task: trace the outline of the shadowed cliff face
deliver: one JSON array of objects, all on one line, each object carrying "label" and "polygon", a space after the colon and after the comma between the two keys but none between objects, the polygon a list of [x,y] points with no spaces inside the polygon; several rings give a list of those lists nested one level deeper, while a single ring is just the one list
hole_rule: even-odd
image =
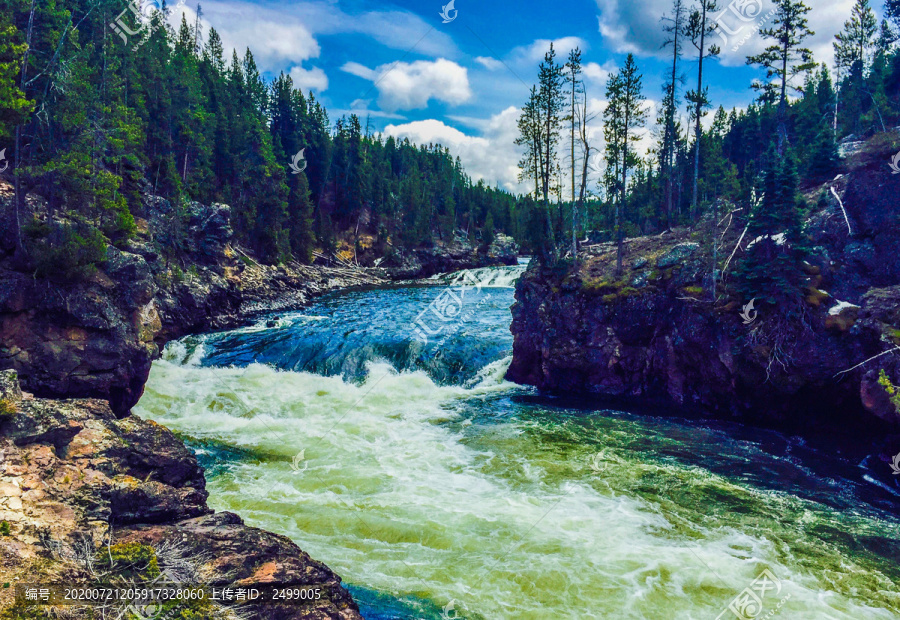
[{"label": "shadowed cliff face", "polygon": [[[184,263],[161,256],[152,240],[163,232],[174,213],[168,201],[149,196],[143,206],[145,219],[138,219],[138,235],[121,247],[109,246],[102,267],[79,281],[51,274],[50,278],[37,278],[14,268],[13,252],[7,240],[0,244],[0,368],[16,368],[26,389],[47,397],[97,397],[107,400],[117,415],[124,416],[139,399],[153,359],[158,358],[159,344],[188,331],[211,327],[236,314],[239,303],[239,266],[229,245],[232,233],[229,224],[230,210],[227,206],[190,204]],[[29,197],[32,211],[45,221],[50,217],[46,205],[37,197]],[[0,203],[12,201],[12,187],[0,183]],[[0,212],[9,213],[5,203]]]},{"label": "shadowed cliff face", "polygon": [[[880,419],[891,425],[900,424],[900,417],[884,379],[900,384],[900,356],[890,352],[853,369],[849,369],[900,344],[900,255],[900,210],[896,198],[900,189],[900,178],[890,175],[889,154],[876,149],[862,152],[848,166],[847,173],[806,195],[813,206],[825,190],[829,203],[814,208],[807,221],[807,241],[812,249],[802,270],[801,305],[794,321],[786,321],[778,309],[762,303],[742,317],[744,302],[727,280],[714,297],[711,291],[712,256],[709,239],[720,236],[719,266],[734,252],[737,261],[751,240],[738,240],[747,223],[738,212],[728,216],[714,232],[711,219],[703,222],[693,231],[679,229],[659,236],[630,239],[626,246],[625,270],[621,277],[615,276],[615,246],[606,243],[585,248],[574,267],[570,259],[550,268],[534,263],[519,281],[513,313],[514,357],[507,378],[547,390],[660,401],[790,428],[803,428],[820,421],[839,419],[878,428]],[[831,192],[841,197],[847,218]]]}]

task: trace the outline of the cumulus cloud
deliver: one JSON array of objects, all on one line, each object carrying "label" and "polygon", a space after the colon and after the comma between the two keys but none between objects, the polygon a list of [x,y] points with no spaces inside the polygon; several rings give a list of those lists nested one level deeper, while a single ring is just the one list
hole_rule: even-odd
[{"label": "cumulus cloud", "polygon": [[328,86],[328,80],[327,76],[323,70],[317,67],[308,70],[300,66],[296,66],[290,69],[290,74],[295,86],[303,91],[311,91],[321,92],[327,90]]},{"label": "cumulus cloud", "polygon": [[348,62],[342,67],[343,71],[373,82],[379,93],[378,103],[381,108],[388,112],[400,110],[420,109],[427,107],[429,100],[434,99],[453,105],[459,105],[471,99],[472,93],[469,85],[467,69],[451,61],[440,58],[434,61],[397,62],[380,66],[373,70],[355,62]]},{"label": "cumulus cloud", "polygon": [[417,121],[399,125],[388,125],[385,129],[385,135],[408,139],[419,144],[438,143],[448,148],[454,157],[459,156],[466,170],[474,180],[482,180],[491,185],[497,185],[510,191],[525,191],[518,183],[518,166],[519,154],[514,143],[517,135],[517,121],[520,111],[512,106],[480,123],[479,135],[469,135],[436,119]]},{"label": "cumulus cloud", "polygon": [[[667,35],[663,31],[660,19],[671,11],[671,0],[644,0],[638,3],[631,0],[596,0],[599,11],[598,28],[607,45],[619,53],[634,53],[641,56],[664,56],[668,53],[663,47]],[[750,0],[744,3],[732,2],[712,16],[721,24],[719,33],[712,35],[712,41],[722,48],[721,63],[726,66],[742,66],[747,56],[758,53],[768,44],[757,32],[758,28],[770,25],[771,17],[766,21],[774,6],[773,0]],[[813,10],[808,15],[810,28],[817,33],[804,43],[814,52],[816,62],[832,64],[833,59],[832,41],[850,15],[855,0],[807,0],[806,4]],[[694,50],[688,45],[686,50],[691,56]]]},{"label": "cumulus cloud", "polygon": [[[758,29],[772,26],[774,5],[765,1],[757,18],[749,22],[741,21],[733,11],[723,12],[718,18],[722,26],[714,38],[722,48],[721,63],[727,66],[738,66],[744,64],[747,56],[757,54],[773,42],[758,35]],[[816,34],[804,41],[804,45],[813,51],[815,61],[832,67],[834,59],[833,44],[835,35],[843,29],[844,22],[849,19],[855,0],[810,0],[806,3],[813,9],[807,16],[810,28]]]},{"label": "cumulus cloud", "polygon": [[589,44],[583,39],[573,36],[569,36],[552,40],[548,39],[538,39],[529,45],[516,47],[510,52],[510,58],[517,63],[526,63],[530,65],[541,62],[548,51],[552,42],[558,58],[564,62],[570,51],[579,46],[583,53],[589,48]]},{"label": "cumulus cloud", "polygon": [[[268,0],[249,2],[242,0],[207,0],[203,5],[203,23],[206,32],[212,23],[227,44],[237,49],[240,55],[249,46],[256,56],[258,48],[265,51],[260,54],[273,61],[285,56],[295,63],[318,55],[318,46],[314,36],[356,33],[367,36],[390,48],[406,51],[414,48],[418,53],[431,56],[455,57],[460,53],[454,42],[447,34],[434,30],[428,22],[412,12],[399,10],[368,11],[351,14],[340,9],[337,2],[301,1],[287,3]],[[187,13],[189,23],[194,23],[195,11],[184,5],[175,9],[170,23],[177,29],[181,21],[181,13]]]},{"label": "cumulus cloud", "polygon": [[[236,50],[241,59],[247,47],[251,49],[258,67],[263,71],[277,71],[288,65],[297,65],[304,61],[319,57],[321,49],[309,28],[300,20],[280,11],[245,3],[214,3],[212,8],[204,4],[204,18],[200,20],[205,34],[214,26],[221,36],[226,59],[230,58],[232,50]],[[180,24],[182,14],[192,25],[196,18],[196,11],[185,4],[173,10],[169,20],[173,25]]]},{"label": "cumulus cloud", "polygon": [[606,42],[614,51],[622,53],[633,53],[641,55],[658,55],[665,40],[665,33],[661,30],[660,18],[671,10],[671,0],[643,0],[639,3],[632,0],[596,0],[599,11],[598,20],[599,30]]},{"label": "cumulus cloud", "polygon": [[603,65],[593,62],[586,63],[583,68],[585,78],[595,83],[596,85],[605,87],[608,80],[611,75],[619,70],[614,61],[608,60]]},{"label": "cumulus cloud", "polygon": [[501,69],[504,66],[502,62],[496,59],[490,57],[486,57],[478,56],[474,60],[489,70],[494,71]]},{"label": "cumulus cloud", "polygon": [[[513,105],[487,119],[463,116],[450,116],[451,120],[474,129],[474,134],[466,133],[435,119],[388,125],[383,134],[400,139],[406,138],[417,144],[440,144],[448,148],[454,157],[459,156],[466,170],[476,181],[480,179],[491,185],[497,185],[509,191],[523,193],[533,191],[533,182],[526,181],[520,184],[518,163],[522,154],[515,141],[518,136],[517,120],[522,112]],[[604,147],[602,113],[608,103],[603,99],[589,98],[588,103],[588,114],[592,119],[588,127],[588,135],[592,150],[588,188],[593,191],[599,183],[604,164],[602,152]],[[635,148],[644,156],[653,145],[653,136],[648,128],[639,131],[640,139]],[[569,187],[569,176],[566,172],[570,166],[568,156],[568,138],[564,136],[560,149],[562,160],[564,186]],[[648,101],[645,105],[649,112],[647,117],[652,118],[657,101]],[[577,167],[581,165],[580,145],[576,145]]]}]

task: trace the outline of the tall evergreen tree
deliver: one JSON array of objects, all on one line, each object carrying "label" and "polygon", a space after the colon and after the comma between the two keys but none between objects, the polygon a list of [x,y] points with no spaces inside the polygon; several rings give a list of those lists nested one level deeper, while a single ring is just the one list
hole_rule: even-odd
[{"label": "tall evergreen tree", "polygon": [[607,159],[608,165],[612,164],[617,173],[616,177],[617,198],[615,204],[615,233],[617,245],[617,276],[622,273],[624,246],[624,223],[623,218],[625,213],[628,170],[639,163],[640,159],[632,145],[640,139],[637,130],[645,126],[647,112],[644,106],[645,99],[642,93],[642,77],[638,71],[633,55],[629,54],[623,67],[618,74],[610,79],[607,86],[607,108],[604,114],[606,123]]},{"label": "tall evergreen tree", "polygon": [[[553,188],[554,174],[557,167],[557,149],[560,139],[560,121],[564,106],[563,75],[564,67],[556,62],[556,52],[552,43],[539,68],[538,99],[541,123],[541,147],[540,151],[541,179],[541,189],[550,228],[551,239],[554,238],[552,225],[550,221],[550,205],[549,196]],[[557,232],[561,232],[559,228],[562,220],[561,213],[557,215]]]},{"label": "tall evergreen tree", "polygon": [[[762,83],[756,82],[753,87],[768,94],[773,87],[772,78],[776,78],[780,83],[780,91],[778,95],[778,148],[781,153],[788,138],[787,131],[787,93],[790,80],[797,75],[807,72],[814,67],[811,50],[800,46],[805,39],[816,34],[808,28],[807,15],[811,9],[804,4],[802,0],[776,0],[776,12],[773,26],[759,31],[764,38],[773,40],[774,44],[769,46],[761,53],[747,58],[747,64],[758,65],[766,69],[766,81]],[[799,91],[800,87],[792,87]],[[766,97],[770,100],[775,97]]]},{"label": "tall evergreen tree", "polygon": [[677,113],[679,102],[678,86],[683,79],[678,72],[678,65],[683,53],[683,44],[687,15],[687,8],[683,0],[674,0],[671,14],[664,18],[664,30],[668,35],[663,47],[672,46],[672,66],[671,73],[665,84],[661,112],[658,122],[663,127],[662,138],[660,145],[660,162],[665,181],[665,225],[667,229],[671,228],[674,192],[675,157],[678,139],[677,122]]},{"label": "tall evergreen tree", "polygon": [[583,81],[579,78],[583,72],[581,62],[582,53],[578,47],[571,50],[565,67],[570,99],[570,110],[569,114],[570,126],[570,171],[572,214],[572,230],[573,256],[577,254],[576,225],[576,195],[575,191],[576,183],[576,158],[575,154],[576,132],[576,122],[580,121],[577,106],[577,99],[579,94],[585,97]]},{"label": "tall evergreen tree", "polygon": [[717,0],[699,0],[699,8],[695,8],[690,14],[686,28],[687,36],[697,50],[698,56],[698,76],[696,89],[689,92],[686,98],[693,107],[692,116],[695,123],[694,162],[693,188],[691,205],[692,213],[692,219],[696,220],[698,212],[698,189],[700,166],[700,145],[702,133],[702,118],[705,114],[705,110],[710,107],[708,96],[708,87],[704,86],[703,75],[704,60],[718,56],[720,50],[717,45],[707,45],[707,38],[716,30],[717,26],[711,18],[713,13],[718,10]]}]

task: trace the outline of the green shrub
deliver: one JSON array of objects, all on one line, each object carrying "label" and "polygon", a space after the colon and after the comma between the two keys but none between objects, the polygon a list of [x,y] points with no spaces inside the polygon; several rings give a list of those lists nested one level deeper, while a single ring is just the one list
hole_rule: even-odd
[{"label": "green shrub", "polygon": [[[86,278],[96,271],[96,266],[106,261],[107,243],[106,239],[100,231],[87,222],[76,222],[50,225],[50,232],[43,238],[33,241],[29,250],[35,265],[35,271],[38,276],[54,279],[76,280]],[[40,229],[36,227],[31,230],[36,231]]]},{"label": "green shrub", "polygon": [[9,521],[3,520],[0,524],[0,536],[9,536],[11,532],[11,527]]},{"label": "green shrub", "polygon": [[106,568],[115,569],[116,573],[130,579],[149,580],[156,578],[160,575],[156,554],[152,547],[138,543],[120,543],[109,547],[107,553],[100,554],[100,563]]},{"label": "green shrub", "polygon": [[0,421],[13,415],[17,412],[17,408],[13,402],[7,399],[0,399]]},{"label": "green shrub", "polygon": [[885,391],[888,395],[891,402],[900,414],[900,391],[897,387],[893,385],[890,379],[884,369],[881,369],[879,374],[878,383]]},{"label": "green shrub", "polygon": [[172,266],[173,281],[175,284],[179,284],[183,282],[185,278],[184,272],[181,268],[176,265]]}]

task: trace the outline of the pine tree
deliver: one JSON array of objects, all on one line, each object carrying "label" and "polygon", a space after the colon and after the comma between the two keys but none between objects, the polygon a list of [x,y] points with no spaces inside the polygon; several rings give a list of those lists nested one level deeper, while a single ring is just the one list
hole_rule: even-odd
[{"label": "pine tree", "polygon": [[708,97],[708,87],[704,87],[703,76],[703,70],[704,60],[718,56],[720,49],[715,45],[707,45],[707,39],[717,28],[716,23],[711,21],[711,14],[718,10],[717,0],[699,0],[699,9],[692,10],[686,26],[686,34],[698,51],[698,71],[697,88],[689,92],[686,97],[687,101],[693,106],[692,117],[695,122],[694,167],[693,187],[691,207],[692,211],[692,219],[696,220],[698,212],[698,189],[700,166],[700,145],[702,134],[702,118],[710,105]]},{"label": "pine tree", "polygon": [[871,47],[878,28],[877,20],[868,0],[856,0],[851,16],[851,19],[845,22],[843,31],[835,36],[836,41],[834,45],[837,65],[842,67],[849,68],[859,63],[864,69],[867,64]]},{"label": "pine tree", "polygon": [[27,46],[18,40],[18,30],[8,22],[8,16],[5,12],[0,15],[0,138],[5,140],[13,136],[12,128],[25,122],[34,107],[34,101],[29,100],[19,86],[19,81],[23,57]]},{"label": "pine tree", "polygon": [[632,147],[640,138],[636,130],[645,126],[647,113],[644,107],[645,98],[642,93],[642,77],[638,72],[633,55],[629,54],[623,67],[618,74],[609,80],[606,95],[608,103],[604,113],[607,148],[607,170],[614,169],[616,173],[615,186],[617,193],[614,230],[617,243],[617,276],[622,273],[624,246],[624,224],[628,171],[639,163],[640,159]]},{"label": "pine tree", "polygon": [[[816,33],[809,29],[806,15],[811,9],[804,4],[802,0],[776,0],[776,14],[774,20],[775,27],[764,29],[759,32],[764,38],[773,40],[775,44],[768,47],[761,53],[747,58],[747,64],[758,65],[766,69],[766,82],[753,84],[755,89],[770,92],[773,87],[771,80],[776,77],[780,82],[780,92],[778,96],[778,148],[781,153],[788,138],[787,131],[787,94],[789,81],[797,75],[807,72],[815,66],[812,60],[812,53],[809,49],[801,47],[804,40]],[[795,86],[793,90],[801,90]]]},{"label": "pine tree", "polygon": [[679,102],[678,86],[683,79],[678,72],[678,65],[683,53],[683,39],[687,15],[684,0],[674,0],[671,14],[664,18],[664,31],[669,35],[663,47],[672,46],[672,66],[671,75],[665,84],[661,112],[657,121],[663,128],[662,139],[660,145],[660,166],[665,179],[665,227],[671,229],[674,192],[675,158],[678,140],[677,113]]},{"label": "pine tree", "polygon": [[538,96],[538,107],[541,125],[540,140],[541,189],[544,203],[546,209],[551,238],[553,240],[553,227],[550,223],[550,209],[549,196],[553,188],[554,173],[557,166],[557,148],[560,138],[560,120],[564,104],[563,85],[563,67],[556,62],[556,53],[552,42],[539,69]]},{"label": "pine tree", "polygon": [[866,75],[870,59],[870,53],[877,30],[877,20],[868,0],[857,0],[851,14],[851,19],[845,22],[843,31],[836,35],[834,44],[836,64],[839,70],[846,75],[842,90],[842,110],[844,118],[848,119],[851,131],[860,131],[869,89],[866,83]]},{"label": "pine tree", "polygon": [[894,22],[894,25],[900,28],[900,0],[885,0],[885,16],[890,20]]},{"label": "pine tree", "polygon": [[759,298],[773,305],[781,305],[787,308],[792,307],[800,295],[800,287],[803,279],[802,262],[805,251],[802,234],[805,204],[799,192],[799,180],[793,155],[778,156],[774,149],[770,149],[764,180],[763,198],[751,211],[747,237],[753,241],[738,264],[737,270],[741,289],[746,299]]}]

